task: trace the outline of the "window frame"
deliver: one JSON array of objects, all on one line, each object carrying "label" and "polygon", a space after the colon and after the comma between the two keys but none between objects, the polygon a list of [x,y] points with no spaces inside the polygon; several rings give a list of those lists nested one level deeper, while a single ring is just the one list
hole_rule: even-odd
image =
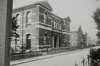
[{"label": "window frame", "polygon": [[16,15],[17,25],[20,26],[22,25],[22,15],[18,13]]},{"label": "window frame", "polygon": [[32,12],[31,11],[27,11],[26,14],[26,25],[31,25],[32,23]]}]

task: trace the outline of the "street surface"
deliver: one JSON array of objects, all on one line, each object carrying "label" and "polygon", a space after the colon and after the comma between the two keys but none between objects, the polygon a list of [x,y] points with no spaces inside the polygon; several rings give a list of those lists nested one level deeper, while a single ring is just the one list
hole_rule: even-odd
[{"label": "street surface", "polygon": [[[84,49],[67,52],[61,53],[60,54],[53,57],[48,58],[40,60],[30,62],[16,65],[13,66],[88,66],[87,54],[88,55],[89,54],[89,50],[91,49],[87,48],[89,49]],[[55,55],[55,54],[54,53],[54,55]]]}]

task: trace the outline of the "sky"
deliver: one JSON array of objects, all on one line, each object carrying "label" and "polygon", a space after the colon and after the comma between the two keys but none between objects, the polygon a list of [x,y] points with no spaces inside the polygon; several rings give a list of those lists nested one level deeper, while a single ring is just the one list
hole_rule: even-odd
[{"label": "sky", "polygon": [[[96,39],[96,34],[97,30],[96,29],[96,25],[92,17],[94,12],[95,12],[96,8],[99,7],[100,3],[100,0],[95,1],[97,0],[48,0],[48,1],[53,9],[53,13],[54,13],[59,16],[61,17],[65,17],[69,16],[71,19],[71,27],[70,25],[71,31],[76,31],[81,24],[83,31],[83,32],[87,32],[89,36],[93,39]],[[23,6],[34,3],[34,2],[39,1],[37,0],[14,0],[13,8]],[[40,1],[42,0],[39,0]]]}]

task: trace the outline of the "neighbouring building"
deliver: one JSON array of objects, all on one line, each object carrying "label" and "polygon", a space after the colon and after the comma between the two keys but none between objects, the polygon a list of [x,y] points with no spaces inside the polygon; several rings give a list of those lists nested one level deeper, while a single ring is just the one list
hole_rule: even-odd
[{"label": "neighbouring building", "polygon": [[78,32],[76,31],[72,31],[70,34],[70,47],[77,47],[78,43]]},{"label": "neighbouring building", "polygon": [[87,33],[84,34],[82,30],[81,26],[80,26],[77,31],[72,31],[70,34],[70,47],[86,47],[87,45]]},{"label": "neighbouring building", "polygon": [[17,30],[17,32],[19,35],[19,36],[16,41],[18,42],[15,45],[15,39],[16,38],[12,37],[11,47],[15,47],[16,48],[24,46],[25,48],[25,50],[38,51],[43,51],[49,48],[50,49],[55,48],[68,47],[70,44],[70,19],[69,17],[63,18],[60,17],[52,13],[53,10],[49,3],[46,1],[37,1],[39,2],[22,7],[18,8],[13,10],[13,17],[16,17],[17,21],[17,25],[19,26]]}]

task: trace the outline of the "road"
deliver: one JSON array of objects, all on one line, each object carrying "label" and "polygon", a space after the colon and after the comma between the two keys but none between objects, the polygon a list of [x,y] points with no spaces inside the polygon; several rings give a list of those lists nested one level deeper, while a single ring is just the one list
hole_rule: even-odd
[{"label": "road", "polygon": [[[87,49],[77,50],[68,52],[60,53],[60,54],[53,57],[52,57],[45,59],[34,61],[26,63],[15,65],[14,66],[88,66],[87,60],[87,56],[89,53],[89,48]],[[83,61],[82,63],[83,59],[85,59],[85,60],[84,64],[86,65],[83,65]]]}]

